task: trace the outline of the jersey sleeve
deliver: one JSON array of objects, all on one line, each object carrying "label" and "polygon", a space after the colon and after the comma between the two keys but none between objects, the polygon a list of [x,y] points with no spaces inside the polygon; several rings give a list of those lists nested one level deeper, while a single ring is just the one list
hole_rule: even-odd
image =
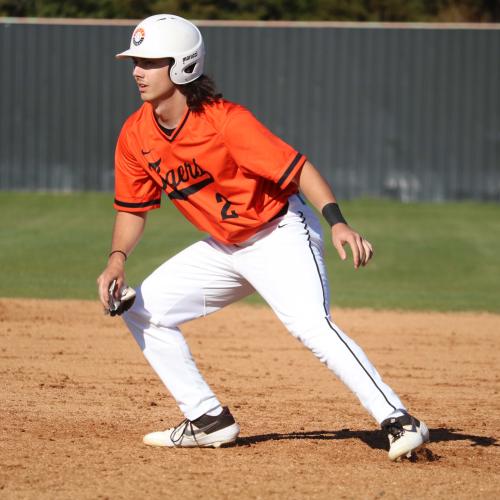
[{"label": "jersey sleeve", "polygon": [[290,183],[306,161],[306,157],[275,135],[256,119],[251,112],[241,106],[229,112],[222,132],[226,146],[237,165],[245,172],[258,175],[275,183],[283,189]]},{"label": "jersey sleeve", "polygon": [[161,199],[161,189],[148,174],[136,159],[131,150],[129,143],[129,137],[126,123],[123,128],[118,139],[115,154],[115,190],[114,209],[129,212],[142,212],[160,207]]}]

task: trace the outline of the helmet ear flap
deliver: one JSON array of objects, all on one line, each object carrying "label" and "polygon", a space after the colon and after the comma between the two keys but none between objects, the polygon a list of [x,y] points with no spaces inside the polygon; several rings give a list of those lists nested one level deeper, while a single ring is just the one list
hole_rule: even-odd
[{"label": "helmet ear flap", "polygon": [[179,67],[180,66],[175,59],[171,59],[171,62],[169,66],[169,76],[172,82],[178,85],[180,76]]},{"label": "helmet ear flap", "polygon": [[200,76],[203,70],[203,61],[201,60],[194,61],[193,63],[186,65],[176,59],[172,59],[172,64],[170,65],[169,74],[171,80],[174,84],[181,85],[188,83],[194,80]]},{"label": "helmet ear flap", "polygon": [[173,81],[172,77],[173,75],[172,69],[175,64],[175,60],[176,59],[168,57],[170,58],[167,58],[167,65],[168,63],[167,70],[169,78]]},{"label": "helmet ear flap", "polygon": [[194,63],[184,68],[184,72],[188,74],[190,74],[194,72],[195,68],[197,63]]}]

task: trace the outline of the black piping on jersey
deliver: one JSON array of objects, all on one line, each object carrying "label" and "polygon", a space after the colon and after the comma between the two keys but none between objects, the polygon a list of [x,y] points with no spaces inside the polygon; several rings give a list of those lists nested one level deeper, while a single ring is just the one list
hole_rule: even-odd
[{"label": "black piping on jersey", "polygon": [[[189,116],[191,111],[188,109],[184,118],[179,126],[178,126],[174,129],[168,129],[160,124],[157,119],[155,115],[154,118],[158,126],[162,132],[165,138],[170,142],[174,141],[184,126]],[[168,132],[166,131],[170,131],[170,135]]]},{"label": "black piping on jersey", "polygon": [[330,329],[336,334],[337,338],[341,341],[357,362],[372,382],[388,404],[394,410],[398,410],[388,399],[382,390],[352,350],[347,343],[342,337],[336,328],[334,327],[329,318],[328,306],[326,303],[326,294],[323,286],[323,282],[317,261],[312,248],[310,235],[308,226],[305,220],[304,212],[298,211],[300,217],[307,235],[308,243],[318,274],[323,294],[323,303],[326,315],[325,319]]},{"label": "black piping on jersey", "polygon": [[301,159],[303,156],[301,153],[297,153],[297,154],[289,166],[285,171],[277,183],[280,187],[283,184],[293,170],[297,164]]},{"label": "black piping on jersey", "polygon": [[175,128],[168,128],[164,127],[160,124],[158,124],[163,132],[168,136],[170,137],[174,132],[175,130]]},{"label": "black piping on jersey", "polygon": [[210,177],[203,180],[195,184],[186,187],[181,189],[174,188],[168,195],[169,199],[183,200],[187,200],[189,196],[199,191],[208,185],[214,182],[213,176],[207,172]]},{"label": "black piping on jersey", "polygon": [[143,208],[161,204],[161,199],[157,199],[144,202],[134,203],[129,202],[125,202],[118,200],[115,197],[114,201],[117,206],[119,206],[127,208]]}]

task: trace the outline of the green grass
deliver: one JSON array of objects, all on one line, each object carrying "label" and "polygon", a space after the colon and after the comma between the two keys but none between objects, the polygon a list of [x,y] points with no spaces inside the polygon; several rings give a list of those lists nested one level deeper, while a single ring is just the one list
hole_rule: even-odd
[{"label": "green grass", "polygon": [[[500,312],[500,205],[473,203],[425,204],[403,204],[391,201],[359,200],[342,203],[344,213],[352,225],[374,243],[376,256],[367,268],[354,271],[351,260],[342,263],[328,241],[326,255],[332,289],[332,301],[334,306],[442,310],[479,310]],[[69,194],[0,193],[1,218],[0,223],[0,297],[70,298],[96,299],[96,278],[106,263],[114,215],[111,194]],[[128,283],[136,284],[164,260],[201,236],[168,202],[165,207],[150,214],[145,236],[127,263]],[[250,302],[260,301],[255,296]]]}]

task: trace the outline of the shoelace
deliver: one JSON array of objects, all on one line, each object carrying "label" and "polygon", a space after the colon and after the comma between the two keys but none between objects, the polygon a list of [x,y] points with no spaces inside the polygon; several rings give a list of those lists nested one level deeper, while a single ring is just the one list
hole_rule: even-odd
[{"label": "shoelace", "polygon": [[[188,428],[189,428],[191,435],[199,448],[200,446],[197,440],[193,424],[190,420],[186,419],[180,423],[171,433],[170,438],[175,447],[182,446],[182,441],[185,435]],[[181,430],[180,434],[176,438],[176,433]]]},{"label": "shoelace", "polygon": [[401,425],[391,425],[387,427],[386,428],[387,432],[391,434],[393,436],[394,440],[395,441],[401,437],[404,433],[405,431]]}]

